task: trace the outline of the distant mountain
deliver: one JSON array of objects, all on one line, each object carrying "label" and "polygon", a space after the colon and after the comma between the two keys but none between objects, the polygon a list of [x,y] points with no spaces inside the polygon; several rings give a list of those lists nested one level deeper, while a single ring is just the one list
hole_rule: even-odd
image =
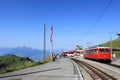
[{"label": "distant mountain", "polygon": [[[26,47],[18,47],[16,48],[0,48],[0,56],[11,54],[14,54],[21,57],[28,57],[33,60],[36,61],[44,59],[43,58],[43,50],[35,49],[30,48]],[[50,55],[49,51],[46,51],[46,56],[49,56]]]}]

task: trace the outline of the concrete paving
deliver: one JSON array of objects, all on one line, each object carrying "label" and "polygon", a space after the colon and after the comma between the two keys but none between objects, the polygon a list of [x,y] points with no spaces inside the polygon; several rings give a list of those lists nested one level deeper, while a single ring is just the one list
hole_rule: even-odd
[{"label": "concrete paving", "polygon": [[71,59],[67,58],[62,58],[57,61],[53,62],[52,61],[48,63],[34,67],[29,68],[20,70],[19,71],[9,72],[11,73],[1,74],[0,76],[0,80],[82,80],[82,78],[79,71],[78,67],[76,65]]},{"label": "concrete paving", "polygon": [[120,65],[120,59],[115,60],[117,61],[112,61],[111,63],[113,64]]}]

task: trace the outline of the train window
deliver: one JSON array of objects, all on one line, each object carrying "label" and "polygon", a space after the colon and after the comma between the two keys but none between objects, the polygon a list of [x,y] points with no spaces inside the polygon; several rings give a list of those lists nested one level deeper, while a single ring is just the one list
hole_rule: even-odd
[{"label": "train window", "polygon": [[108,53],[110,53],[110,49],[108,49],[104,50]]},{"label": "train window", "polygon": [[94,50],[95,55],[96,54],[96,50]]},{"label": "train window", "polygon": [[100,49],[100,52],[103,53],[104,53],[104,49]]},{"label": "train window", "polygon": [[90,50],[90,54],[94,54],[94,50]]},{"label": "train window", "polygon": [[90,54],[90,52],[91,51],[87,50],[84,52]]},{"label": "train window", "polygon": [[98,51],[97,50],[96,48],[94,51],[94,52],[96,55]]},{"label": "train window", "polygon": [[89,53],[90,53],[89,49],[88,52]]}]

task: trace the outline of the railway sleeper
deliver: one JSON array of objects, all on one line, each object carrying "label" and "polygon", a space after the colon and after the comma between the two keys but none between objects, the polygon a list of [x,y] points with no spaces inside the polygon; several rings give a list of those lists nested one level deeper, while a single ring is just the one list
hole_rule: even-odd
[{"label": "railway sleeper", "polygon": [[[100,77],[87,67],[84,65],[78,62],[77,63],[77,64],[84,68],[91,77],[93,80],[101,80]],[[75,60],[75,62],[76,62],[76,61]]]},{"label": "railway sleeper", "polygon": [[99,76],[92,72],[94,71],[91,70],[87,67],[81,64],[80,63],[81,67],[83,67],[94,80],[99,80],[101,78]]},{"label": "railway sleeper", "polygon": [[94,80],[116,80],[116,79],[104,72],[94,67],[89,64],[85,63],[85,62],[74,59],[73,60],[87,71],[93,79]]}]

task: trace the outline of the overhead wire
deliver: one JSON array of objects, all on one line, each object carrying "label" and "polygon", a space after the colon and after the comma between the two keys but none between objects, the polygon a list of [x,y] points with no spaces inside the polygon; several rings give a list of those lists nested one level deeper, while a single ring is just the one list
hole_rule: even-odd
[{"label": "overhead wire", "polygon": [[[107,10],[111,5],[113,1],[114,0],[110,0],[110,2],[109,2],[105,8],[104,8],[102,12],[97,18],[94,23],[93,23],[85,34],[85,35],[89,35],[89,32],[93,29],[96,24],[105,13]],[[94,34],[96,34],[95,32]],[[108,1],[109,1],[109,0],[108,0]]]},{"label": "overhead wire", "polygon": [[[95,21],[90,27],[87,32],[87,33],[91,31],[96,24],[105,13],[110,6],[112,4],[113,0],[110,0],[110,2],[108,4],[104,9],[102,12]],[[108,0],[108,1],[109,1],[109,0]]]}]

